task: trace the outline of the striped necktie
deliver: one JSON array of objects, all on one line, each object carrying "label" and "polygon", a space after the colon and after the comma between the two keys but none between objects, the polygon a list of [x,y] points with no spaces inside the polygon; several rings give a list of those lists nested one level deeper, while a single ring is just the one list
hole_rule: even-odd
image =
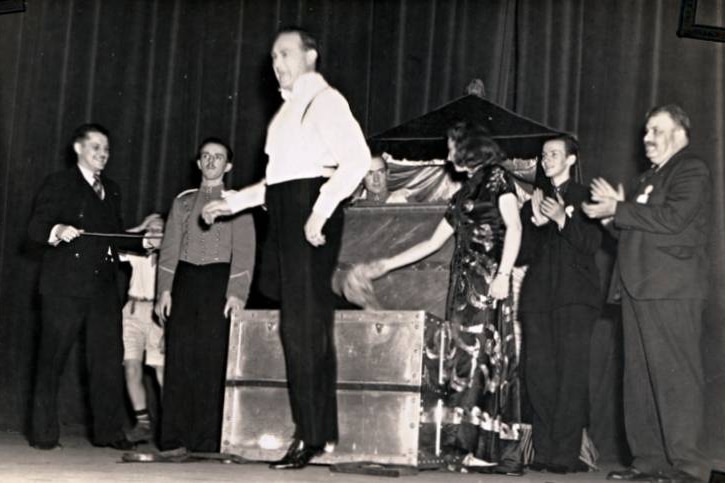
[{"label": "striped necktie", "polygon": [[100,176],[99,172],[94,174],[94,179],[92,187],[95,192],[99,198],[99,199],[103,199],[103,186],[101,182]]}]

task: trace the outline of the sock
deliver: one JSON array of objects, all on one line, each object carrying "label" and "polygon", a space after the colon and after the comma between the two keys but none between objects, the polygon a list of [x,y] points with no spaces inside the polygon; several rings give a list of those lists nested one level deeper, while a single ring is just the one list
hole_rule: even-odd
[{"label": "sock", "polygon": [[148,410],[144,408],[144,409],[134,411],[137,423],[140,425],[150,425],[150,416]]}]

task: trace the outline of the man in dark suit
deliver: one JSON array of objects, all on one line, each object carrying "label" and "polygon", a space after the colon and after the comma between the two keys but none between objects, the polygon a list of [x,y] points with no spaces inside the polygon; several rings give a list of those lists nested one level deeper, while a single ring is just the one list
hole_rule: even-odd
[{"label": "man in dark suit", "polygon": [[522,207],[523,238],[520,260],[529,265],[520,294],[519,312],[522,323],[524,346],[523,354],[527,392],[532,409],[532,421],[535,458],[530,469],[560,473],[585,471],[589,468],[579,459],[583,430],[588,425],[589,405],[589,355],[592,330],[600,311],[601,293],[595,255],[601,243],[601,230],[597,223],[583,215],[580,205],[589,199],[589,189],[571,179],[571,171],[578,158],[578,143],[571,135],[561,135],[546,142],[543,147],[541,165],[548,181],[534,191],[532,199]]},{"label": "man in dark suit", "polygon": [[651,475],[674,481],[693,481],[708,478],[708,463],[698,444],[702,424],[704,386],[700,346],[703,308],[708,288],[708,262],[706,254],[711,197],[710,175],[707,165],[688,148],[690,125],[689,117],[678,105],[667,105],[653,108],[647,115],[644,140],[646,156],[654,164],[639,180],[629,197],[625,198],[622,186],[615,188],[602,179],[595,179],[590,187],[594,203],[582,206],[586,214],[610,224],[619,239],[617,263],[610,293],[613,298],[621,299],[624,341],[624,406],[627,437],[634,460],[630,469],[610,473],[608,479],[639,480]]},{"label": "man in dark suit", "polygon": [[123,355],[121,328],[121,303],[116,279],[118,271],[118,248],[138,251],[143,249],[142,240],[89,235],[93,233],[111,234],[122,231],[120,186],[101,174],[109,158],[109,135],[105,128],[96,124],[85,124],[76,129],[73,138],[73,148],[77,156],[77,166],[48,176],[38,192],[28,230],[29,238],[46,246],[41,267],[39,288],[42,298],[42,325],[38,350],[30,436],[30,444],[39,449],[52,449],[58,446],[59,428],[57,413],[57,395],[60,376],[73,343],[82,333],[85,344],[92,423],[92,443],[126,450],[132,447],[125,437],[122,427],[125,421]]}]

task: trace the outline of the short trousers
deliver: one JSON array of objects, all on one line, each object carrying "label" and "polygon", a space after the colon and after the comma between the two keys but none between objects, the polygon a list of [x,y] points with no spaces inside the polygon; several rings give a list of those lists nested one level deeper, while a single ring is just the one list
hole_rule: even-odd
[{"label": "short trousers", "polygon": [[144,360],[144,351],[146,356],[144,361],[147,365],[156,367],[164,365],[164,346],[163,329],[154,322],[153,301],[147,301],[129,300],[123,308],[123,332],[124,360]]}]

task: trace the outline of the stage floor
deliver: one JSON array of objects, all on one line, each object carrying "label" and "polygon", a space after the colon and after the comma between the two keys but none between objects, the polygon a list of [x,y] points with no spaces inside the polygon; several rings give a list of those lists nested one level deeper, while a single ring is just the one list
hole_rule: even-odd
[{"label": "stage floor", "polygon": [[[49,451],[37,450],[29,447],[24,437],[20,433],[1,432],[0,437],[0,482],[6,483],[25,482],[198,482],[302,482],[369,483],[391,481],[391,477],[386,477],[333,473],[325,466],[313,465],[299,471],[272,471],[263,464],[227,464],[214,461],[186,463],[122,463],[121,458],[123,452],[91,446],[85,438],[76,435],[62,436],[62,448]],[[611,464],[602,466],[598,472],[558,475],[545,473],[527,472],[523,477],[511,477],[455,473],[443,471],[423,471],[414,476],[403,476],[394,481],[405,481],[413,483],[448,482],[452,483],[487,482],[535,483],[598,482],[606,481],[606,473],[619,467]],[[153,449],[149,446],[139,450]]]},{"label": "stage floor", "polygon": [[[82,436],[70,435],[61,437],[62,449],[43,451],[30,448],[22,434],[5,432],[0,434],[0,481],[4,483],[17,482],[184,482],[304,482],[367,483],[391,481],[391,477],[381,477],[333,473],[325,466],[314,465],[298,471],[272,471],[263,464],[226,464],[214,461],[187,463],[121,463],[122,452],[110,449],[93,447]],[[456,473],[441,471],[423,471],[414,476],[404,476],[397,479],[418,483],[439,482],[517,482],[521,483],[538,482],[593,482],[605,481],[605,477],[611,466],[594,473],[563,475],[529,472],[522,477],[507,477]]]}]

